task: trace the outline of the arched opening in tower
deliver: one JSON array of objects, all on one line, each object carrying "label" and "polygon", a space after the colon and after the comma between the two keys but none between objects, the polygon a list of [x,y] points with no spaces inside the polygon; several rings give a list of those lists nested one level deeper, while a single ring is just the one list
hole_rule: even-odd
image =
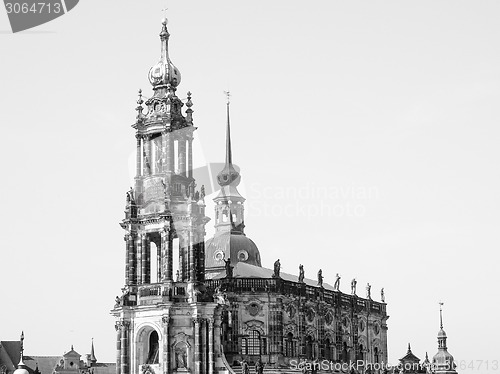
[{"label": "arched opening in tower", "polygon": [[152,283],[156,283],[160,282],[159,275],[159,249],[156,244],[156,243],[152,241],[150,247],[150,268],[151,276],[150,274],[151,279],[150,282]]},{"label": "arched opening in tower", "polygon": [[155,330],[150,333],[149,340],[149,349],[147,361],[146,363],[149,364],[158,364],[159,362],[159,339],[158,334]]},{"label": "arched opening in tower", "polygon": [[181,269],[179,265],[181,261],[180,254],[180,249],[179,238],[174,238],[172,241],[172,260],[174,279],[176,281],[182,281],[180,273]]}]

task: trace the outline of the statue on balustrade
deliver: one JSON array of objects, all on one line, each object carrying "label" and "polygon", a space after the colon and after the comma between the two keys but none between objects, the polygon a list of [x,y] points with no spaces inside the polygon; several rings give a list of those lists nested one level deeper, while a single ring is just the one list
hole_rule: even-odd
[{"label": "statue on balustrade", "polygon": [[341,278],[337,272],[336,277],[336,279],[334,285],[334,289],[337,291],[339,291],[340,284],[340,280]]},{"label": "statue on balustrade", "polygon": [[231,259],[229,258],[226,260],[224,260],[225,264],[226,277],[228,278],[232,278],[233,276],[233,267],[231,265]]},{"label": "statue on balustrade", "polygon": [[273,278],[279,278],[280,276],[280,268],[281,266],[280,261],[279,259],[275,261],[274,266],[274,271]]},{"label": "statue on balustrade", "polygon": [[303,283],[304,281],[304,268],[302,264],[300,264],[299,267],[299,274],[298,281],[299,283]]},{"label": "statue on balustrade", "polygon": [[319,269],[317,277],[318,277],[318,285],[319,287],[323,287],[323,282],[322,269]]}]

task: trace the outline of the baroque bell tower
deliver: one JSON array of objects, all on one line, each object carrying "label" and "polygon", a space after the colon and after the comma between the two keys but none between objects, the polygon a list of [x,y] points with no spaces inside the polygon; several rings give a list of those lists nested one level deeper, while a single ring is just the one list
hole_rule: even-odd
[{"label": "baroque bell tower", "polygon": [[[213,343],[214,337],[214,316],[216,305],[204,288],[205,260],[204,240],[206,223],[210,220],[205,215],[204,190],[203,185],[198,191],[193,176],[193,134],[197,127],[193,126],[191,93],[187,92],[187,99],[185,105],[176,94],[182,76],[170,59],[168,44],[170,36],[165,18],[160,32],[161,50],[160,60],[150,69],[148,76],[153,91],[151,97],[144,101],[140,90],[138,102],[136,122],[131,126],[136,130],[137,151],[135,185],[127,192],[125,218],[120,224],[125,231],[125,283],[122,296],[116,298],[116,304],[111,313],[116,319],[117,341],[117,374],[204,373],[213,373],[214,359]],[[202,353],[202,342],[207,348]]]}]

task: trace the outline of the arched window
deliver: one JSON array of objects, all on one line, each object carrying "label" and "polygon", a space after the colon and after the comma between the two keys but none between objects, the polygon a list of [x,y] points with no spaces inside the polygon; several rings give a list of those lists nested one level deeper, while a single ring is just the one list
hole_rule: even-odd
[{"label": "arched window", "polygon": [[247,347],[247,354],[250,355],[260,355],[261,353],[260,335],[258,331],[254,330],[250,330],[248,336],[246,343]]},{"label": "arched window", "polygon": [[326,360],[332,360],[333,358],[331,353],[332,349],[330,339],[327,338],[325,341],[325,346],[324,344],[325,349],[325,353],[324,356]]},{"label": "arched window", "polygon": [[313,345],[313,338],[310,336],[309,335],[306,339],[306,358],[311,360],[312,359],[314,358]]},{"label": "arched window", "polygon": [[364,358],[364,351],[363,353],[364,348],[362,344],[361,343],[358,347],[357,358],[355,359],[360,360],[362,361]]},{"label": "arched window", "polygon": [[379,352],[378,347],[375,347],[374,350],[374,361],[375,363],[379,363]]},{"label": "arched window", "polygon": [[147,360],[146,364],[158,364],[159,362],[159,356],[158,352],[159,348],[159,339],[158,335],[156,331],[152,331],[150,335],[149,340],[149,351]]},{"label": "arched window", "polygon": [[296,356],[295,347],[295,342],[293,339],[293,335],[292,333],[288,333],[286,337],[285,346],[285,355],[288,357],[294,357]]},{"label": "arched window", "polygon": [[348,362],[349,360],[348,354],[347,343],[345,342],[343,342],[342,357],[342,361],[344,362]]}]

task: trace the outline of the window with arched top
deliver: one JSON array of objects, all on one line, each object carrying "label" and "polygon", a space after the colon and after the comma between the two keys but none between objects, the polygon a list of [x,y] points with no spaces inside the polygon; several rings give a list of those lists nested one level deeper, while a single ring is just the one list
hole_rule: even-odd
[{"label": "window with arched top", "polygon": [[258,331],[254,330],[250,330],[248,336],[246,340],[246,350],[248,355],[260,355],[261,353],[261,341],[260,334]]},{"label": "window with arched top", "polygon": [[325,350],[325,354],[324,355],[325,359],[329,360],[333,360],[332,353],[332,346],[331,342],[329,338],[328,337],[325,341],[325,345],[324,346]]},{"label": "window with arched top", "polygon": [[296,346],[295,342],[293,338],[293,334],[291,332],[286,335],[285,346],[285,355],[289,357],[295,357],[296,355]]},{"label": "window with arched top", "polygon": [[374,350],[374,361],[375,363],[379,363],[379,351],[378,347],[375,347]]},{"label": "window with arched top", "polygon": [[149,337],[149,349],[147,361],[146,363],[149,364],[158,364],[159,362],[159,339],[158,334],[156,331],[152,331]]}]

